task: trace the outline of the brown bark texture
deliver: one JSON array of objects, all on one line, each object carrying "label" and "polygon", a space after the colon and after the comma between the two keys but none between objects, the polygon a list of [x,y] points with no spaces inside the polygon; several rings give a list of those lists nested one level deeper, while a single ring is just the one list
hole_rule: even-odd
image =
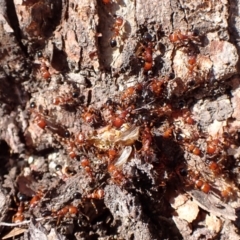
[{"label": "brown bark texture", "polygon": [[239,229],[240,185],[240,80],[239,76],[240,30],[240,2],[235,0],[26,0],[0,0],[0,200],[0,230],[2,239],[132,239],[140,240],[165,239],[186,239],[190,240],[205,239],[240,239]]}]

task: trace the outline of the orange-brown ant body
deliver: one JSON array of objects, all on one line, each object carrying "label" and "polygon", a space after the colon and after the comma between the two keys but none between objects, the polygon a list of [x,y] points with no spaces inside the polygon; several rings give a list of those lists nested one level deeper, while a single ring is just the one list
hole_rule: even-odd
[{"label": "orange-brown ant body", "polygon": [[102,0],[103,4],[107,4],[111,3],[111,0]]},{"label": "orange-brown ant body", "polygon": [[140,83],[136,84],[135,86],[131,86],[124,90],[121,94],[120,98],[123,103],[124,103],[123,106],[128,109],[126,111],[129,113],[132,109],[133,111],[134,107],[133,105],[129,106],[130,103],[134,101],[134,100],[139,94],[140,93],[141,93],[143,89],[143,85]]},{"label": "orange-brown ant body", "polygon": [[202,180],[202,179],[199,174],[200,173],[194,173],[194,172],[190,170],[190,171],[185,168],[185,167],[181,167],[177,169],[177,172],[181,178],[184,178],[184,182],[185,181],[190,184],[194,184],[195,187],[199,189],[206,194],[210,192],[211,188],[210,184],[206,181]]},{"label": "orange-brown ant body", "polygon": [[189,73],[189,75],[192,75],[195,67],[196,67],[197,59],[195,55],[190,55],[188,59],[188,63],[187,66]]},{"label": "orange-brown ant body", "polygon": [[32,208],[36,207],[42,198],[43,196],[43,192],[41,190],[37,191],[37,192],[32,198],[29,203],[29,207]]},{"label": "orange-brown ant body", "polygon": [[149,160],[150,162],[153,155],[153,150],[151,146],[152,146],[153,141],[153,137],[151,131],[149,127],[145,126],[145,127],[142,133],[142,146],[141,151],[144,157],[145,161],[149,162]]},{"label": "orange-brown ant body", "polygon": [[120,31],[123,25],[124,21],[122,17],[119,16],[115,18],[115,21],[113,25],[112,30],[114,34],[112,38],[110,40],[110,46],[113,48],[117,46],[117,41],[116,39],[119,35],[120,37]]},{"label": "orange-brown ant body", "polygon": [[144,63],[144,67],[143,67],[145,72],[150,71],[152,69],[153,65],[153,58],[152,56],[153,52],[152,48],[153,50],[153,46],[152,42],[148,42],[147,46],[144,46],[144,49],[143,58],[145,62]]},{"label": "orange-brown ant body", "polygon": [[218,139],[214,139],[210,141],[207,141],[207,146],[206,150],[207,154],[212,155],[217,154],[219,150],[219,145],[220,143]]},{"label": "orange-brown ant body", "polygon": [[95,127],[101,125],[101,118],[100,113],[95,110],[96,109],[91,108],[89,109],[82,114],[82,118],[84,122],[88,124],[92,127]]},{"label": "orange-brown ant body", "polygon": [[184,43],[188,43],[190,41],[196,41],[198,40],[196,36],[194,36],[192,32],[189,32],[185,34],[183,34],[181,30],[177,30],[175,31],[171,34],[169,36],[169,40],[174,44]]},{"label": "orange-brown ant body", "polygon": [[52,211],[52,216],[56,216],[58,217],[57,222],[57,226],[60,223],[61,219],[65,217],[66,218],[76,217],[76,216],[78,213],[78,208],[72,205],[67,205],[56,212]]},{"label": "orange-brown ant body", "polygon": [[103,189],[100,189],[96,190],[92,193],[87,195],[86,198],[97,199],[103,199],[104,197],[104,190]]},{"label": "orange-brown ant body", "polygon": [[39,72],[40,70],[40,74],[45,80],[49,80],[51,76],[50,71],[49,73],[49,69],[46,63],[46,59],[45,59],[40,51],[36,53],[38,54],[37,55],[40,61],[40,67]]},{"label": "orange-brown ant body", "polygon": [[208,168],[215,174],[213,175],[217,175],[220,174],[221,170],[221,166],[217,163],[213,161],[210,161],[208,164]]},{"label": "orange-brown ant body", "polygon": [[78,97],[78,93],[79,92],[75,91],[71,94],[66,93],[58,96],[53,99],[53,104],[56,105],[61,105],[59,106],[63,105],[70,104],[74,103],[77,97]]},{"label": "orange-brown ant body", "polygon": [[143,59],[144,63],[143,68],[145,72],[147,72],[151,70],[153,66],[153,48],[152,37],[149,33],[145,33],[143,37],[143,43],[140,43],[140,47],[137,49],[136,54],[139,58]]},{"label": "orange-brown ant body", "polygon": [[84,169],[88,175],[92,178],[93,178],[93,171],[90,165],[90,163],[89,159],[85,158],[83,158],[80,162],[80,164]]},{"label": "orange-brown ant body", "polygon": [[187,147],[188,151],[189,151],[195,155],[200,156],[201,155],[201,151],[198,147],[193,144],[189,144]]},{"label": "orange-brown ant body", "polygon": [[66,145],[67,143],[67,145],[66,149],[68,153],[68,156],[73,159],[77,157],[77,152],[75,142],[70,140],[71,141],[67,141]]},{"label": "orange-brown ant body", "polygon": [[24,206],[23,202],[21,202],[18,208],[16,213],[13,215],[12,220],[13,223],[18,223],[24,221],[25,218],[23,212],[24,214]]},{"label": "orange-brown ant body", "polygon": [[163,91],[163,87],[164,81],[153,78],[148,87],[152,93],[155,93],[153,94],[157,97],[159,97]]},{"label": "orange-brown ant body", "polygon": [[81,146],[85,145],[87,141],[85,134],[83,132],[79,132],[76,136],[75,139],[76,145],[80,147]]},{"label": "orange-brown ant body", "polygon": [[113,164],[109,164],[108,167],[108,171],[111,177],[115,183],[120,184],[122,183],[125,178],[121,171],[122,170],[120,170]]},{"label": "orange-brown ant body", "polygon": [[108,152],[109,163],[110,163],[115,159],[117,155],[117,151],[114,149],[109,149]]},{"label": "orange-brown ant body", "polygon": [[57,211],[56,215],[59,217],[71,217],[76,216],[78,212],[78,208],[72,205],[68,205],[64,207],[58,211]]},{"label": "orange-brown ant body", "polygon": [[127,110],[123,110],[125,111],[118,112],[120,113],[116,115],[111,117],[111,122],[114,127],[119,128],[125,123],[126,123],[127,117],[127,116],[129,113],[129,111]]},{"label": "orange-brown ant body", "polygon": [[70,137],[70,135],[69,131],[65,129],[65,128],[60,125],[56,123],[50,119],[49,118],[47,119],[42,112],[36,110],[36,105],[33,101],[30,105],[30,113],[34,114],[35,115],[35,119],[34,120],[40,128],[44,129],[46,128],[52,132],[57,134],[62,138],[66,138]]},{"label": "orange-brown ant body", "polygon": [[173,135],[173,127],[169,127],[171,128],[166,129],[163,134],[163,137],[166,138],[171,138]]},{"label": "orange-brown ant body", "polygon": [[228,186],[229,187],[225,187],[221,192],[221,194],[222,198],[227,199],[234,195],[234,191],[232,187]]},{"label": "orange-brown ant body", "polygon": [[30,113],[33,113],[35,116],[34,120],[41,129],[45,129],[46,125],[47,127],[47,122],[45,118],[42,113],[41,113],[36,110],[36,106],[35,102],[31,102],[30,105]]}]

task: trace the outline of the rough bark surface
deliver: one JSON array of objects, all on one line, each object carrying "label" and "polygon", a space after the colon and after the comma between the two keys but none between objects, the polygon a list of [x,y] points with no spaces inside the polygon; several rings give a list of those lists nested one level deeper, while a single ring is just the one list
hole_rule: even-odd
[{"label": "rough bark surface", "polygon": [[240,125],[240,89],[239,66],[240,42],[240,2],[223,0],[80,0],[0,0],[0,211],[0,223],[2,239],[111,239],[233,239],[239,239],[240,141],[239,129]]}]

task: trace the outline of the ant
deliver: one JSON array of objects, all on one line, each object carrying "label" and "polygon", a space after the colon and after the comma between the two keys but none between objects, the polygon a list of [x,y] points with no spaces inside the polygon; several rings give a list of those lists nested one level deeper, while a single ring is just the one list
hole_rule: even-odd
[{"label": "ant", "polygon": [[121,171],[113,164],[109,164],[108,167],[108,171],[111,177],[115,183],[120,184],[125,178]]},{"label": "ant", "polygon": [[220,143],[218,139],[214,139],[210,141],[207,141],[207,146],[206,150],[207,154],[212,155],[217,154],[219,151],[219,143]]},{"label": "ant", "polygon": [[151,147],[153,141],[153,137],[149,127],[145,126],[145,128],[142,133],[142,146],[141,151],[143,152],[145,160],[148,162],[150,161],[151,157],[153,154],[153,149]]},{"label": "ant", "polygon": [[75,142],[69,140],[68,142],[67,140],[67,145],[66,149],[68,153],[68,156],[73,159],[77,157],[76,148]]},{"label": "ant", "polygon": [[189,73],[189,75],[192,75],[193,71],[196,66],[197,60],[197,58],[195,54],[190,54],[187,62],[187,66]]},{"label": "ant", "polygon": [[79,93],[77,91],[73,91],[75,92],[72,92],[72,94],[65,94],[67,93],[58,96],[53,99],[53,103],[54,105],[58,105],[62,106],[63,105],[70,104],[74,103],[75,99],[79,96]]},{"label": "ant", "polygon": [[86,199],[87,198],[96,199],[103,199],[104,197],[104,190],[103,189],[99,189],[97,190],[96,190],[92,193],[87,195]]},{"label": "ant", "polygon": [[163,87],[164,81],[156,79],[155,77],[154,79],[152,79],[149,85],[148,86],[148,87],[153,94],[158,97],[160,96],[160,95],[163,91]]},{"label": "ant", "polygon": [[110,4],[111,2],[111,0],[102,0],[103,4]]},{"label": "ant", "polygon": [[143,67],[145,72],[147,72],[151,70],[153,66],[153,59],[152,55],[153,53],[153,49],[152,36],[147,32],[146,32],[143,37],[144,44],[141,44],[140,48],[137,51],[136,55],[138,56],[142,52],[141,56],[140,56],[144,61],[144,67]]},{"label": "ant", "polygon": [[93,172],[91,166],[90,168],[90,163],[89,159],[85,158],[83,158],[80,162],[80,164],[84,169],[88,175],[92,178],[93,178]]},{"label": "ant", "polygon": [[114,33],[113,37],[110,40],[110,45],[113,49],[114,48],[117,46],[116,36],[117,38],[120,34],[120,31],[123,26],[124,21],[122,17],[120,16],[119,16],[115,18],[115,21],[113,25],[112,30]]},{"label": "ant", "polygon": [[35,102],[31,102],[30,105],[30,112],[35,114],[35,118],[34,120],[41,129],[45,129],[46,125],[47,127],[47,122],[43,115],[36,110],[36,106]]},{"label": "ant", "polygon": [[75,137],[75,139],[76,145],[80,147],[86,144],[87,140],[85,134],[83,132],[79,132]]},{"label": "ant", "polygon": [[189,144],[187,147],[188,151],[189,151],[195,155],[200,156],[201,155],[201,151],[198,147],[193,144]]},{"label": "ant", "polygon": [[30,112],[35,114],[35,118],[34,120],[41,129],[45,129],[46,128],[52,132],[53,133],[55,133],[62,138],[70,138],[71,135],[70,132],[60,125],[54,122],[49,119],[46,119],[43,114],[39,112],[36,110],[36,106],[35,102],[31,102],[30,105]]},{"label": "ant", "polygon": [[221,194],[222,198],[227,199],[232,196],[233,196],[234,193],[233,188],[228,186],[229,187],[225,187],[221,192]]},{"label": "ant", "polygon": [[183,118],[184,122],[190,125],[193,125],[195,122],[191,115],[190,111],[185,111],[183,114]]},{"label": "ant", "polygon": [[143,85],[140,83],[136,84],[135,86],[131,86],[126,89],[122,92],[121,97],[120,97],[122,102],[126,102],[128,104],[138,97],[138,95],[142,92],[143,88]]},{"label": "ant", "polygon": [[36,207],[38,203],[39,203],[43,196],[43,192],[40,190],[38,191],[37,192],[32,198],[29,203],[29,207],[32,208]]},{"label": "ant", "polygon": [[217,163],[213,161],[210,161],[208,164],[208,168],[216,175],[220,173],[221,171],[221,166]]},{"label": "ant", "polygon": [[191,171],[188,171],[186,168],[182,167],[178,169],[178,172],[180,176],[185,178],[188,177],[187,182],[189,181],[194,184],[196,188],[200,189],[202,192],[206,193],[206,194],[210,192],[211,188],[211,186],[205,181],[201,180],[199,173],[195,173]]},{"label": "ant", "polygon": [[125,122],[126,124],[127,117],[129,113],[129,109],[126,110],[122,111],[117,115],[112,117],[111,116],[111,121],[113,126],[117,128],[120,128]]},{"label": "ant", "polygon": [[169,35],[169,39],[173,44],[177,44],[184,43],[191,41],[198,41],[198,39],[194,34],[193,32],[188,32],[184,34],[183,34],[181,30],[177,30],[173,32],[173,33]]},{"label": "ant", "polygon": [[83,121],[90,125],[91,127],[95,127],[94,128],[99,126],[101,122],[101,118],[100,113],[95,110],[96,109],[91,108],[87,110],[87,111],[82,114]]},{"label": "ant", "polygon": [[64,207],[56,212],[52,211],[52,215],[58,217],[57,224],[57,226],[60,222],[61,218],[65,217],[69,218],[72,217],[76,217],[76,216],[78,213],[78,208],[72,205],[68,205]]},{"label": "ant", "polygon": [[210,186],[207,182],[205,182],[200,179],[196,179],[194,182],[196,187],[200,189],[202,192],[206,193],[206,194],[210,192],[211,187]]},{"label": "ant", "polygon": [[67,216],[67,217],[70,216],[77,216],[75,215],[79,212],[78,211],[77,207],[76,207],[72,205],[68,205],[64,207],[57,212],[56,215],[60,217]]},{"label": "ant", "polygon": [[145,62],[144,65],[144,71],[147,72],[151,70],[153,66],[153,60],[152,55],[153,51],[152,50],[153,46],[152,42],[148,42],[147,47],[144,47],[144,51],[143,56]]},{"label": "ant", "polygon": [[117,151],[114,149],[109,149],[108,152],[109,162],[114,162],[112,161],[116,158],[117,154]]},{"label": "ant", "polygon": [[41,51],[39,51],[38,50],[37,55],[40,60],[40,69],[39,71],[41,75],[45,80],[49,80],[51,76],[50,71],[49,73],[49,69],[46,63],[47,62],[45,58],[44,59],[43,55]]},{"label": "ant", "polygon": [[24,221],[25,218],[23,213],[24,213],[25,208],[24,207],[23,202],[20,202],[20,205],[18,207],[17,212],[13,215],[12,220],[13,223],[18,223]]},{"label": "ant", "polygon": [[175,127],[170,127],[166,129],[163,134],[163,138],[171,138],[173,135],[173,128]]}]

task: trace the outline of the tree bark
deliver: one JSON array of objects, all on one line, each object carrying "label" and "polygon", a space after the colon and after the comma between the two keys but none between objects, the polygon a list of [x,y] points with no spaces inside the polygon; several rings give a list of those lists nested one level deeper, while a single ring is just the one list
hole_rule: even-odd
[{"label": "tree bark", "polygon": [[[44,230],[32,221],[24,236],[31,240],[37,231],[41,231],[41,237],[53,235],[56,239],[64,239],[65,235],[79,239],[179,239],[238,239],[239,175],[239,149],[238,130],[240,118],[239,99],[239,56],[240,50],[239,1],[213,0],[143,0],[80,0],[0,0],[0,148],[0,158],[5,169],[1,174],[1,193],[5,202],[0,208],[4,212],[0,221],[9,221],[10,211],[5,210],[15,205],[11,199],[19,193],[32,197],[32,189],[36,196],[42,186],[47,186],[50,190],[43,189],[46,199],[41,201],[40,207],[24,211],[26,216],[42,217],[42,208],[58,211],[70,203],[80,208],[81,214],[70,223],[71,216],[63,219],[59,225],[43,221]],[[128,160],[119,170],[109,170],[111,165],[107,155],[110,148],[118,149],[117,160],[129,150]],[[131,117],[127,121],[127,130],[115,128],[113,119],[126,109]],[[207,194],[194,185],[197,180],[209,182],[213,190]],[[219,139],[217,147],[220,151],[212,157],[205,150],[214,139]],[[156,156],[149,161],[144,154],[144,147],[152,149]],[[95,199],[96,189],[104,188],[105,198]],[[182,165],[188,170],[188,180],[178,173]],[[172,130],[171,139],[163,140],[166,129]],[[190,150],[192,143],[202,151],[199,155]],[[218,163],[218,170],[212,170],[208,164],[213,161]],[[74,197],[73,192],[78,192],[82,195],[81,204]],[[147,145],[145,138],[149,132],[154,140]],[[83,158],[90,159],[91,167],[81,164]],[[80,142],[78,133],[85,133],[88,139]],[[224,200],[220,193],[227,189],[231,192]],[[194,119],[194,124],[186,124],[188,116]],[[55,169],[59,164],[66,170],[60,172]],[[148,123],[138,119],[150,116]],[[182,142],[177,140],[180,135],[188,140]],[[116,47],[111,47],[110,41],[116,41]],[[179,111],[190,113],[180,117]],[[153,60],[146,60],[149,51]],[[76,150],[77,154],[71,159],[70,154]],[[48,216],[56,220],[56,215],[52,213]],[[149,70],[144,69],[148,62],[151,66]],[[136,89],[139,82],[144,90]],[[151,40],[146,40],[147,33],[151,35]],[[110,110],[109,101],[115,102]],[[177,158],[180,153],[183,164]],[[132,92],[125,91],[134,86]],[[121,183],[126,177],[129,182]],[[161,86],[154,80],[162,81]],[[4,228],[2,234],[10,229]],[[181,103],[184,110],[179,110]],[[118,24],[117,19],[124,21]]]}]

